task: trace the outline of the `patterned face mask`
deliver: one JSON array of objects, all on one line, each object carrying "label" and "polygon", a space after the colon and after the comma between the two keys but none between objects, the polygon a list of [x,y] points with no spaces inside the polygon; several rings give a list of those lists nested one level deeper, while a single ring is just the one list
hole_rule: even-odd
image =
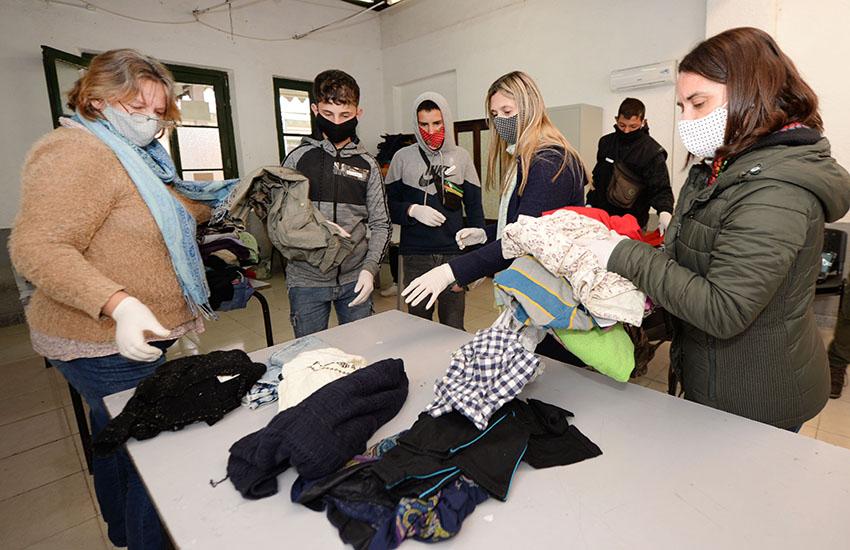
[{"label": "patterned face mask", "polygon": [[419,131],[424,141],[430,149],[435,150],[439,149],[443,145],[445,134],[445,126],[438,131],[431,134],[420,127]]},{"label": "patterned face mask", "polygon": [[511,117],[494,117],[494,124],[497,132],[502,139],[510,145],[517,143],[518,121],[518,114],[516,114]]},{"label": "patterned face mask", "polygon": [[728,113],[725,103],[702,118],[693,120],[679,120],[678,125],[678,131],[681,139],[687,150],[695,156],[705,158],[713,158],[717,149],[724,145],[725,132]]},{"label": "patterned face mask", "polygon": [[156,135],[160,130],[159,120],[142,114],[131,114],[117,109],[107,104],[102,111],[104,118],[122,135],[128,140],[139,147],[145,147],[153,141]]}]

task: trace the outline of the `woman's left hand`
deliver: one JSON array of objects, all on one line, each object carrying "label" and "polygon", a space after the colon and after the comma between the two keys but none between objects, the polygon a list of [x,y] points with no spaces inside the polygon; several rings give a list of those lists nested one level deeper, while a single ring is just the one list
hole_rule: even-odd
[{"label": "woman's left hand", "polygon": [[575,243],[580,246],[584,247],[594,254],[602,268],[607,270],[608,263],[611,255],[614,249],[620,241],[628,238],[618,234],[611,229],[608,236],[600,238],[596,237],[588,237],[576,240]]},{"label": "woman's left hand", "polygon": [[666,232],[672,219],[672,214],[666,211],[658,214],[659,221],[658,222],[658,229],[661,235],[665,235]]},{"label": "woman's left hand", "polygon": [[434,268],[421,276],[413,280],[402,292],[402,296],[406,297],[405,302],[410,305],[416,306],[426,298],[430,296],[429,300],[426,307],[431,308],[437,300],[438,295],[455,281],[455,277],[449,264],[443,264]]}]

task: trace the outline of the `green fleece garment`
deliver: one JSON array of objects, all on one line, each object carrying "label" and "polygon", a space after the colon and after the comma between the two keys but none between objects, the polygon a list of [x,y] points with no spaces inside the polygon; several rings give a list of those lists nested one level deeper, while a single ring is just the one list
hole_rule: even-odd
[{"label": "green fleece garment", "polygon": [[620,382],[627,382],[635,366],[634,355],[634,345],[620,322],[609,328],[603,329],[596,327],[588,331],[560,329],[554,329],[554,333],[567,349],[588,365],[592,367],[599,372]]}]

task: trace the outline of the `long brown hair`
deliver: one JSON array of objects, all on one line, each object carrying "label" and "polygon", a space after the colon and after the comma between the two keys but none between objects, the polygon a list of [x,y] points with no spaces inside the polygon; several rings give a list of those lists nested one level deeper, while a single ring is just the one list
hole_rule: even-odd
[{"label": "long brown hair", "polygon": [[107,101],[128,101],[138,96],[141,82],[146,79],[161,83],[165,87],[166,99],[166,111],[162,119],[176,122],[180,120],[180,112],[177,105],[174,80],[170,71],[158,61],[131,49],[117,49],[105,52],[93,57],[89,66],[85,73],[76,83],[68,95],[68,107],[79,112],[81,116],[91,120],[101,116],[91,103],[96,100]]},{"label": "long brown hair", "polygon": [[823,131],[823,122],[818,110],[818,98],[814,91],[802,78],[791,59],[782,51],[770,35],[756,28],[743,27],[728,30],[701,42],[679,63],[679,72],[694,73],[712,81],[725,84],[727,88],[728,114],[724,144],[717,152],[718,156],[733,157],[747,149],[762,137],[778,130],[789,123],[800,123],[819,131]]},{"label": "long brown hair", "polygon": [[[524,72],[514,71],[502,76],[491,85],[485,97],[485,110],[491,131],[491,136],[488,154],[488,169],[486,185],[489,189],[499,188],[503,194],[509,183],[506,177],[519,158],[523,167],[522,179],[518,186],[518,194],[522,195],[525,187],[533,158],[536,152],[545,148],[559,147],[564,149],[564,156],[560,168],[553,178],[553,183],[566,167],[570,157],[583,166],[581,159],[567,140],[548,117],[540,90],[532,78]],[[511,156],[505,151],[508,145],[494,129],[493,115],[490,110],[490,99],[497,91],[515,101],[518,109],[517,139],[515,155]],[[498,182],[496,177],[500,164],[503,168],[507,167],[502,174],[502,181]]]}]

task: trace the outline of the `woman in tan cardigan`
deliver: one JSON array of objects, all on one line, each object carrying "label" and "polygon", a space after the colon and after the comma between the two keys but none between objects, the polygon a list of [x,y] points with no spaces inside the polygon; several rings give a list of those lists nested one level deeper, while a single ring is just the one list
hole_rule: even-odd
[{"label": "woman in tan cardigan", "polygon": [[[212,204],[228,190],[223,183],[211,190],[177,178],[172,161],[155,138],[170,129],[179,118],[172,75],[160,62],[127,49],[109,51],[93,58],[90,67],[69,94],[69,105],[77,114],[38,141],[29,152],[22,174],[22,201],[9,244],[14,267],[37,287],[26,312],[34,349],[48,359],[85,398],[91,410],[92,431],[95,436],[109,420],[101,398],[135,386],[164,361],[163,351],[177,338],[191,330],[204,330],[199,313],[208,312],[208,291],[195,239],[195,224],[209,219],[209,207],[186,197]],[[93,470],[96,493],[113,545],[134,548],[161,548],[163,540],[157,515],[124,449],[107,457],[94,457]]]}]

